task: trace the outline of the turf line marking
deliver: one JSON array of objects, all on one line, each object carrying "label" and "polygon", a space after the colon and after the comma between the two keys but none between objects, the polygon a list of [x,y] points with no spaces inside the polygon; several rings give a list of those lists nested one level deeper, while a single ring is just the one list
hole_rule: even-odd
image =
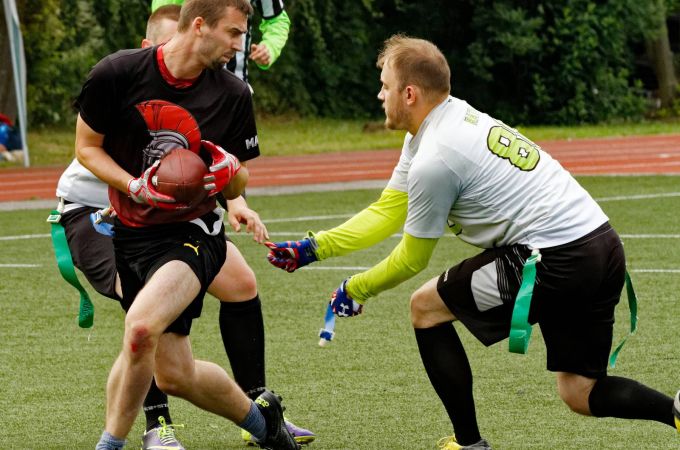
[{"label": "turf line marking", "polygon": [[[347,271],[364,271],[369,269],[372,267],[362,266],[327,266],[311,265],[300,268],[300,270],[319,270],[332,271],[336,270]],[[638,273],[680,273],[680,269],[632,269],[631,272]],[[0,268],[37,268],[42,267],[42,264],[0,264]]]},{"label": "turf line marking", "polygon": [[680,239],[680,234],[620,234],[620,237],[626,239]]},{"label": "turf line marking", "polygon": [[[364,271],[369,269],[372,267],[356,266],[326,266],[310,265],[301,268],[298,270],[335,270],[358,271]],[[680,269],[632,269],[631,272],[640,273],[680,273]]]},{"label": "turf line marking", "polygon": [[643,199],[664,198],[673,197],[680,197],[680,192],[670,192],[668,193],[646,194],[633,195],[627,196],[616,196],[610,197],[594,198],[597,202],[620,201],[634,200]]},{"label": "turf line marking", "polygon": [[308,216],[289,218],[285,218],[271,219],[263,220],[264,223],[276,223],[293,222],[306,221],[317,220],[338,219],[349,218],[354,214],[340,214],[338,215],[334,215],[312,216]]},{"label": "turf line marking", "polygon": [[[669,192],[667,193],[645,194],[622,196],[618,196],[594,198],[597,202],[622,201],[643,199],[666,198],[680,197],[680,192]],[[278,223],[293,222],[317,220],[343,219],[352,217],[355,214],[338,214],[336,215],[329,215],[309,216],[285,218],[267,219],[262,221],[265,223]]]},{"label": "turf line marking", "polygon": [[50,237],[50,234],[31,234],[29,235],[5,236],[0,237],[0,241],[22,240],[23,239],[45,238]]},{"label": "turf line marking", "polygon": [[0,268],[34,268],[41,267],[41,265],[39,264],[0,264]]},{"label": "turf line marking", "polygon": [[[680,239],[680,234],[620,234],[619,236],[624,239]],[[285,231],[281,231],[277,232],[270,232],[268,233],[270,237],[275,236],[279,236],[288,237],[293,236],[302,237],[306,235],[306,232],[296,231],[289,232]],[[239,234],[227,232],[230,238],[236,236],[244,236],[249,237],[250,235],[239,233]],[[442,238],[456,238],[456,236],[451,233],[442,234]],[[397,233],[390,236],[393,238],[400,238],[404,235],[401,233]]]},{"label": "turf line marking", "polygon": [[[680,239],[680,234],[620,234],[620,237],[626,239]],[[26,235],[4,236],[0,236],[0,241],[9,241],[30,239],[43,238],[50,238],[51,234],[28,234]],[[269,236],[302,236],[306,235],[306,232],[298,231],[279,231],[277,232],[268,232]],[[252,236],[244,232],[236,233],[227,229],[227,233],[230,238],[239,237],[250,237]],[[315,217],[303,217],[295,219],[285,219],[285,221],[293,221],[312,220],[317,218]],[[445,238],[455,238],[455,235],[448,233],[441,236]],[[403,234],[397,233],[390,236],[394,238],[401,238]],[[329,217],[333,218],[335,216],[318,216],[321,217]],[[350,217],[342,215],[338,217]]]},{"label": "turf line marking", "polygon": [[680,273],[680,269],[632,269],[631,272],[640,273]]}]

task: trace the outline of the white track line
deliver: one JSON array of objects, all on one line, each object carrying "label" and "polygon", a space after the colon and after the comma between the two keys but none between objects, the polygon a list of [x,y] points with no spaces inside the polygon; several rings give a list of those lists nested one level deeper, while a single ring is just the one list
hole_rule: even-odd
[{"label": "white track line", "polygon": [[672,192],[668,193],[646,194],[623,196],[606,197],[600,198],[594,198],[597,202],[620,201],[633,200],[646,199],[661,198],[676,197],[680,197],[680,192]]},{"label": "white track line", "polygon": [[680,239],[680,234],[620,234],[619,236],[624,239]]},{"label": "white track line", "polygon": [[292,218],[288,218],[268,219],[262,221],[265,223],[275,223],[296,222],[301,221],[324,220],[349,218],[353,214],[339,214],[337,215],[309,216],[305,216]]},{"label": "white track line", "polygon": [[680,273],[680,269],[632,269],[631,272],[640,273]]},{"label": "white track line", "polygon": [[43,265],[37,264],[0,264],[0,268],[35,268],[40,267]]},{"label": "white track line", "polygon": [[[626,239],[680,239],[680,234],[620,234],[620,237]],[[27,234],[29,235],[0,236],[0,241],[9,241],[44,238],[50,238],[51,234]],[[270,237],[277,236],[290,236],[297,237],[305,235],[307,232],[297,231],[279,231],[277,232],[269,232]],[[250,238],[251,236],[243,232],[239,233],[230,232],[228,229],[227,232],[230,238],[239,237],[243,237]],[[319,217],[324,218],[331,218],[334,216],[319,216],[315,217],[299,218],[300,221],[309,220],[320,220]],[[446,238],[455,238],[453,234],[447,233],[442,236]],[[393,238],[401,238],[402,234],[398,233],[392,235]],[[295,221],[297,220],[286,219],[280,221]],[[349,217],[344,215],[338,217]]]},{"label": "white track line", "polygon": [[26,235],[6,236],[2,236],[0,237],[0,241],[6,241],[21,240],[25,239],[44,238],[50,237],[50,234],[29,234],[31,235]]},{"label": "white track line", "polygon": [[[332,270],[355,271],[364,271],[369,269],[372,267],[358,266],[330,266],[310,265],[301,268],[298,270],[325,270],[329,271]],[[633,269],[629,272],[640,273],[680,273],[680,269]]]},{"label": "white track line", "polygon": [[[620,234],[619,236],[624,239],[680,239],[680,234]],[[269,232],[269,237],[278,236],[286,237],[291,236],[298,238],[305,235],[305,232],[297,231],[281,231],[279,232]],[[245,235],[242,233],[237,234],[228,232],[229,237],[242,236],[249,237],[249,235]],[[450,233],[446,233],[441,238],[455,238],[456,236]],[[393,238],[401,238],[403,234],[397,233],[389,236]]]}]

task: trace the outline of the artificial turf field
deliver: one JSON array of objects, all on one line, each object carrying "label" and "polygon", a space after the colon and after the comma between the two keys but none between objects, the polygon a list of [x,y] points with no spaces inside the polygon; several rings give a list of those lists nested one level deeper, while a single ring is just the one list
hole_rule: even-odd
[{"label": "artificial turf field", "polygon": [[[422,368],[409,320],[408,297],[421,284],[477,250],[449,236],[441,239],[428,269],[410,281],[371,300],[360,317],[338,320],[336,338],[327,349],[316,346],[328,295],[346,277],[380,261],[399,240],[395,236],[375,247],[343,258],[326,260],[290,275],[267,264],[265,248],[254,243],[248,236],[230,234],[258,276],[267,333],[268,386],[283,395],[289,419],[318,433],[311,449],[433,449],[438,438],[451,433],[449,421]],[[104,425],[105,380],[122,341],[123,315],[117,303],[97,295],[90,287],[96,310],[92,332],[76,327],[78,293],[59,277],[48,233],[47,210],[0,212],[0,299],[3,321],[0,332],[0,449],[93,449]],[[578,180],[597,198],[625,243],[628,264],[639,298],[639,332],[627,343],[612,374],[631,377],[671,395],[680,388],[680,334],[680,176],[649,176],[645,177],[586,177]],[[457,325],[474,370],[478,419],[482,433],[496,449],[680,449],[680,436],[669,427],[656,423],[580,417],[568,411],[558,398],[553,375],[545,371],[545,352],[539,330],[536,326],[528,355],[509,354],[506,341],[488,349],[480,345],[462,326]],[[273,240],[298,239],[308,230],[328,229],[376,199],[380,191],[369,190],[274,196],[250,196],[249,203],[266,222]],[[244,449],[237,428],[224,419],[208,414],[181,400],[171,399],[172,420],[186,425],[177,435],[188,449]],[[196,358],[214,361],[229,368],[218,331],[218,302],[209,296],[205,302],[202,317],[194,323],[191,337]],[[629,316],[625,294],[617,311],[616,343],[628,332]],[[130,436],[128,448],[138,448],[144,424],[141,413]]]}]

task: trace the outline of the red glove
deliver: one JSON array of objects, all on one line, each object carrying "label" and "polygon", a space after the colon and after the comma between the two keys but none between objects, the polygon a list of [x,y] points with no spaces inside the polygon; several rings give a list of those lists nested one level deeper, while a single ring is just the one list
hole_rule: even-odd
[{"label": "red glove", "polygon": [[134,178],[129,181],[127,187],[128,194],[136,203],[147,204],[159,209],[172,210],[178,209],[188,206],[184,204],[178,204],[173,197],[158,192],[152,184],[152,180],[160,164],[160,160],[157,160],[152,166],[145,170],[143,174],[138,178]]},{"label": "red glove", "polygon": [[239,160],[233,155],[229,153],[221,147],[207,140],[202,140],[201,143],[203,148],[209,152],[212,158],[212,164],[209,169],[210,173],[204,177],[205,189],[209,191],[209,196],[212,196],[222,191],[224,188],[238,172],[241,167]]}]

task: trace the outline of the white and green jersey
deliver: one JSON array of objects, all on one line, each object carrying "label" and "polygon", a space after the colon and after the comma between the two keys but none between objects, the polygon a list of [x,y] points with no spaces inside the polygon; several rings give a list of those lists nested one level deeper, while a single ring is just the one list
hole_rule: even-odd
[{"label": "white and green jersey", "polygon": [[74,159],[68,167],[62,174],[58,182],[56,193],[57,197],[62,198],[72,204],[65,206],[64,212],[83,206],[87,206],[99,208],[105,208],[109,206],[108,185],[100,180],[91,172]]},{"label": "white and green jersey", "polygon": [[[267,70],[278,58],[287,40],[290,26],[290,20],[285,10],[283,0],[250,0],[251,4],[260,14],[262,18],[259,28],[262,34],[260,43],[265,45],[269,49],[271,58],[270,63],[266,66],[259,66],[262,70]],[[250,47],[252,43],[252,24],[253,18],[249,16],[247,32],[244,36],[244,51],[236,53],[235,57],[227,63],[227,68],[242,80],[248,83],[248,59],[251,52]]]},{"label": "white and green jersey", "polygon": [[449,97],[428,114],[415,136],[406,135],[400,160],[387,187],[408,193],[408,210],[404,232],[419,238],[439,238],[448,227],[462,240],[478,247],[489,248],[514,244],[524,244],[537,248],[551,247],[573,241],[592,231],[608,220],[601,208],[567,171],[545,151],[514,129],[491,117],[474,109],[464,101],[453,97]]}]

